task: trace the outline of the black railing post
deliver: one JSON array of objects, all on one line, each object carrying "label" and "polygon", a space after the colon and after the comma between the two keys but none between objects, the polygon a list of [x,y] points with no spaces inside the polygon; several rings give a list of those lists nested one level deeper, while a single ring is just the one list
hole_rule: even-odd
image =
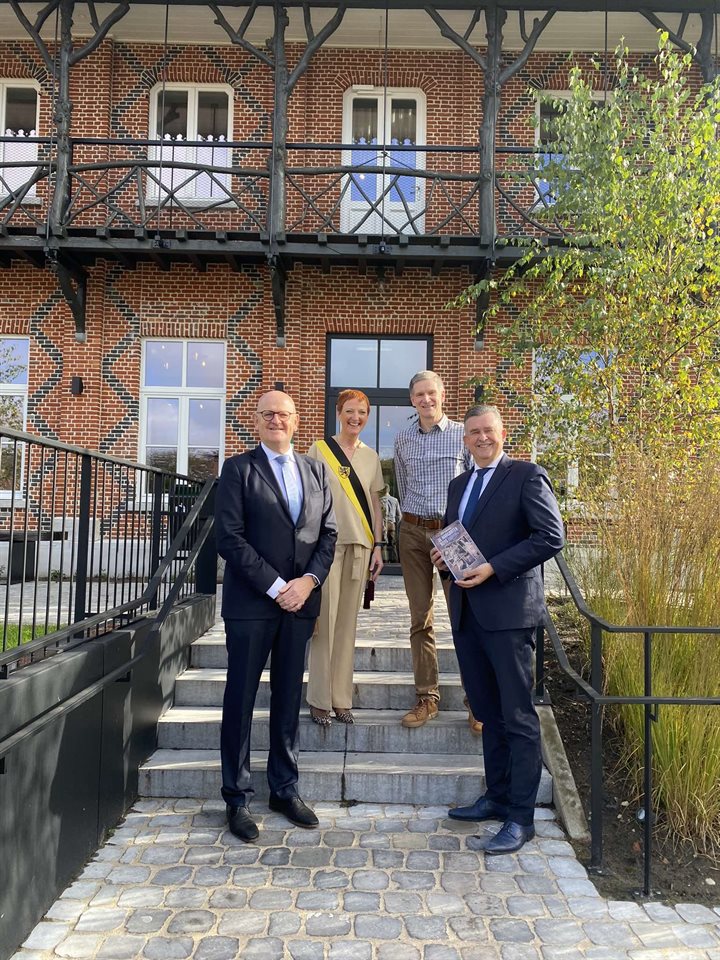
[{"label": "black railing post", "polygon": [[[155,473],[151,475],[153,501],[152,506],[151,535],[151,547],[150,578],[158,568],[160,561],[162,526],[162,510],[164,481],[164,475],[160,473]],[[148,605],[151,610],[158,608],[158,593],[155,591]]]},{"label": "black railing post", "polygon": [[[217,567],[218,559],[214,533],[212,530],[210,535],[201,548],[196,563],[196,592],[203,594],[215,594],[217,590]],[[204,505],[200,515],[201,522],[209,519],[214,515],[215,495],[218,484],[215,484],[209,497]]]},{"label": "black railing post", "polygon": [[[596,873],[602,872],[603,863],[603,765],[602,761],[603,741],[602,733],[603,707],[594,699],[591,704],[591,796],[590,800],[591,816],[591,869]],[[591,625],[591,685],[594,691],[601,693],[603,688],[602,665],[602,630],[599,624],[593,621]]]},{"label": "black railing post", "polygon": [[[652,792],[653,788],[653,775],[652,764],[653,756],[652,733],[652,723],[658,718],[651,703],[644,703],[644,710],[644,810],[643,823],[644,845],[643,876],[643,895],[648,898],[651,893],[651,866],[652,844],[653,812]],[[644,697],[652,697],[652,633],[647,630],[644,634]]]},{"label": "black railing post", "polygon": [[90,510],[92,486],[92,457],[88,454],[83,454],[81,458],[81,467],[79,505],[79,515],[77,537],[77,550],[75,580],[74,622],[79,622],[85,619],[87,614],[86,608],[87,594],[89,547],[90,528],[91,524]]}]

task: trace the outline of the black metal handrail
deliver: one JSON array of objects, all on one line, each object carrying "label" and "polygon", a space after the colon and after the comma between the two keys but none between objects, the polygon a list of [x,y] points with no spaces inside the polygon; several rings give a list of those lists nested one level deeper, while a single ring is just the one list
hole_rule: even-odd
[{"label": "black metal handrail", "polygon": [[0,634],[0,678],[24,663],[72,647],[146,614],[154,618],[158,630],[174,604],[197,593],[214,592],[215,559],[212,541],[214,480],[202,481],[3,427],[0,431],[0,481],[6,513],[0,526],[0,547],[7,549],[7,565],[0,578],[5,593],[0,602],[4,618]]},{"label": "black metal handrail", "polygon": [[[141,139],[72,137],[68,193],[60,229],[88,226],[131,229],[187,227],[214,231],[220,223],[207,217],[241,216],[240,230],[261,235],[268,228],[272,143],[264,141]],[[487,178],[479,163],[480,149],[478,145],[368,144],[289,142],[286,175],[286,232],[309,232],[437,235],[443,232],[465,237],[480,234],[478,196]],[[541,176],[535,147],[497,147],[497,168],[494,173],[499,241],[528,233],[562,237],[566,232],[552,217],[552,205],[540,190]],[[39,227],[44,220],[37,207],[48,203],[49,196],[38,197],[33,188],[53,174],[53,163],[44,156],[0,164],[0,226],[23,225],[23,217]],[[2,178],[3,169],[28,169],[28,181],[11,189]],[[82,161],[83,146],[107,152],[105,157]],[[470,169],[458,170],[442,162],[442,158],[470,161]],[[406,167],[400,160],[409,153],[423,158],[423,162]],[[352,153],[375,154],[374,162],[352,162]],[[192,156],[194,150],[211,151],[210,165]],[[308,163],[311,154],[330,154],[331,162]],[[22,138],[27,142],[55,146],[49,138]],[[266,159],[264,164],[242,162],[254,153]],[[16,143],[16,138],[0,137],[0,143]],[[293,162],[300,155],[306,162]]]},{"label": "black metal handrail", "polygon": [[[652,723],[657,721],[659,705],[702,706],[720,706],[720,697],[691,697],[661,696],[653,693],[652,670],[652,641],[655,634],[720,635],[720,627],[701,627],[650,625],[621,625],[612,623],[590,610],[577,583],[563,557],[559,555],[554,558],[576,608],[590,625],[590,681],[583,678],[570,664],[553,621],[548,613],[544,627],[549,636],[561,671],[571,679],[590,703],[591,721],[590,819],[591,841],[591,871],[602,872],[603,856],[603,735],[602,731],[603,707],[610,705],[642,705],[644,712],[643,751],[643,880],[642,895],[651,896],[653,806],[652,802],[653,780]],[[603,659],[603,636],[605,632],[614,634],[641,635],[643,640],[644,696],[612,696],[604,693]]]}]

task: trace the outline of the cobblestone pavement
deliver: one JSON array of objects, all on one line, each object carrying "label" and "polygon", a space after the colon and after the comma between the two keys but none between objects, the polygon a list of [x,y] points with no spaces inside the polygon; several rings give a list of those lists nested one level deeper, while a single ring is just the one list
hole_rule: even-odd
[{"label": "cobblestone pavement", "polygon": [[668,906],[604,900],[597,892],[549,809],[537,809],[537,838],[516,855],[486,859],[472,834],[495,831],[498,825],[459,825],[447,819],[447,807],[316,804],[321,829],[300,831],[256,802],[253,811],[262,829],[258,844],[244,845],[226,831],[223,805],[215,801],[140,800],[82,874],[62,895],[16,953],[14,960],[54,960],[58,958],[235,960],[496,960],[720,960],[720,912],[693,903]]}]

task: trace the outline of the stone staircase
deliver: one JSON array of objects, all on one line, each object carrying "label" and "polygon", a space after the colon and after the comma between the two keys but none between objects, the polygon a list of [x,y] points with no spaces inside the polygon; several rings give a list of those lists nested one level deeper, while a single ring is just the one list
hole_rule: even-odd
[{"label": "stone staircase", "polygon": [[[333,722],[328,728],[311,723],[306,706],[301,711],[300,793],[307,800],[440,804],[473,802],[484,790],[481,738],[470,734],[443,595],[439,585],[436,592],[436,632],[441,678],[440,716],[419,729],[403,729],[399,719],[415,701],[409,641],[409,614],[400,577],[387,577],[380,580],[372,609],[360,612],[355,659],[354,725]],[[220,779],[219,736],[226,661],[223,625],[220,621],[192,646],[191,667],[177,679],[174,705],[159,722],[158,749],[140,769],[139,793],[144,797],[219,798]],[[263,673],[254,714],[251,761],[258,798],[267,797],[265,771],[268,743],[269,674]],[[538,803],[552,803],[552,781],[544,770]]]}]

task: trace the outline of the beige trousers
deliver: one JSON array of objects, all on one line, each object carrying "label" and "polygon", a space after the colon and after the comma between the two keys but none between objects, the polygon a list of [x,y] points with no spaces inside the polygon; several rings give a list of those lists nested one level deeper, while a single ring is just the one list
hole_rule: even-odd
[{"label": "beige trousers", "polygon": [[321,610],[310,645],[307,702],[316,709],[329,710],[335,708],[347,710],[352,708],[354,653],[358,613],[367,577],[371,550],[359,544],[341,544],[336,546],[335,555],[329,574],[322,588]]},{"label": "beige trousers", "polygon": [[[405,589],[409,605],[411,622],[410,637],[414,676],[417,696],[431,698],[439,702],[439,671],[433,624],[434,602],[434,576],[435,568],[430,559],[431,542],[430,537],[437,532],[400,521],[399,550]],[[448,603],[451,581],[443,578],[442,582],[446,603]]]}]

